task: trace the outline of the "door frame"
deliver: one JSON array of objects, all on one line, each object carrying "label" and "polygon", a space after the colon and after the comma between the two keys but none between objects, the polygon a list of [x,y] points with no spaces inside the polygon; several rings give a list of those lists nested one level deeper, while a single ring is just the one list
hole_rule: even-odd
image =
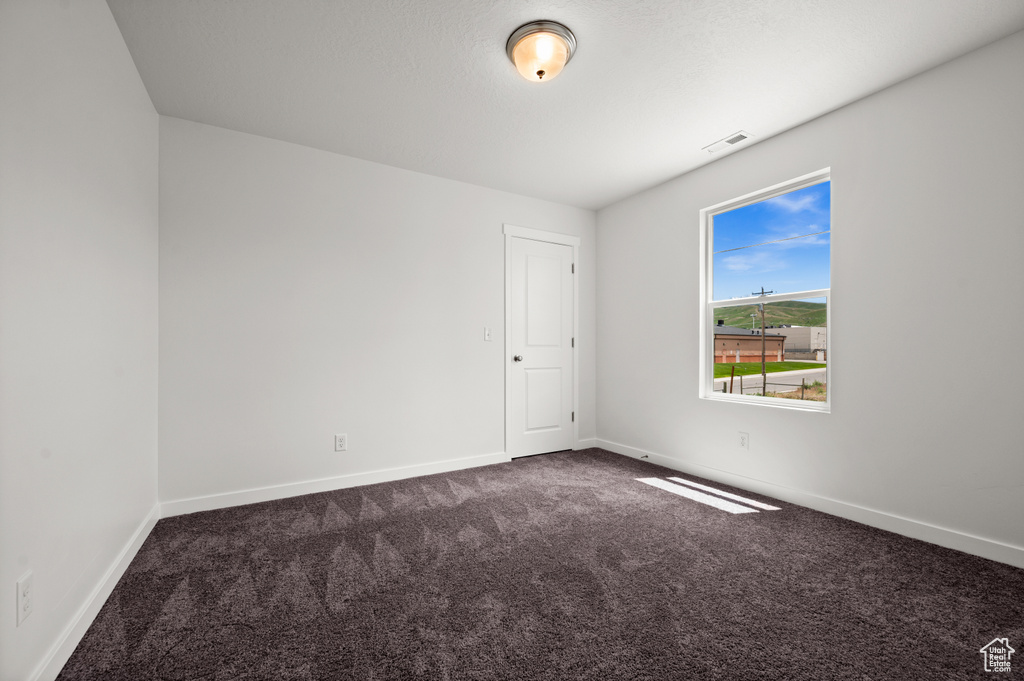
[{"label": "door frame", "polygon": [[[579,253],[581,238],[577,236],[523,227],[503,223],[505,262],[505,339],[504,343],[505,383],[505,453],[509,456],[508,435],[511,430],[512,366],[508,354],[512,345],[512,326],[511,239],[516,238],[564,245],[572,247],[572,260],[574,265],[573,286],[573,338],[579,341]],[[573,389],[572,401],[574,414],[579,412],[579,346],[575,344],[573,355]],[[572,437],[574,450],[579,449],[579,419],[573,419]]]}]

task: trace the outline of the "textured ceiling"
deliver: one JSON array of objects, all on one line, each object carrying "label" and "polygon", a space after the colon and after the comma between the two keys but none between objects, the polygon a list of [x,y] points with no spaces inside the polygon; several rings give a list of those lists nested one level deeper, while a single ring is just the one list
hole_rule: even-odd
[{"label": "textured ceiling", "polygon": [[[753,133],[751,144],[1024,28],[1024,0],[565,0],[501,2],[457,0],[107,0],[158,113],[314,147],[393,166],[587,208],[599,208],[713,160],[702,148],[740,129]],[[577,53],[561,75],[549,83],[533,84],[521,79],[505,55],[505,40],[517,26],[536,19],[556,20],[569,26],[578,37]]]}]

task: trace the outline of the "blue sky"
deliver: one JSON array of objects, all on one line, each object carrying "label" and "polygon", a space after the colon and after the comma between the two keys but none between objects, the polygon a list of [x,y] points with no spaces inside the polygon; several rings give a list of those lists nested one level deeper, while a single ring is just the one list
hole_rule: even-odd
[{"label": "blue sky", "polygon": [[814,234],[830,231],[830,181],[802,189],[714,216],[713,227],[713,299],[720,300],[749,296],[762,289],[782,293],[828,288],[830,284],[829,254],[830,250],[830,233]]}]

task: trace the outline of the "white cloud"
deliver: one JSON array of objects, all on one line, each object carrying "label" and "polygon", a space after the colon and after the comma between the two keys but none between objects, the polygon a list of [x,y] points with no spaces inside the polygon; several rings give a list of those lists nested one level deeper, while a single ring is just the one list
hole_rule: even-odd
[{"label": "white cloud", "polygon": [[722,257],[718,265],[731,272],[761,273],[774,271],[785,268],[788,264],[775,254],[759,251],[761,252],[739,253]]},{"label": "white cloud", "polygon": [[797,213],[815,208],[818,197],[813,194],[805,194],[799,197],[795,197],[791,194],[784,194],[764,201],[764,204],[791,213]]},{"label": "white cloud", "polygon": [[739,255],[735,255],[722,258],[721,265],[727,270],[737,272],[748,271],[753,268],[752,258]]}]

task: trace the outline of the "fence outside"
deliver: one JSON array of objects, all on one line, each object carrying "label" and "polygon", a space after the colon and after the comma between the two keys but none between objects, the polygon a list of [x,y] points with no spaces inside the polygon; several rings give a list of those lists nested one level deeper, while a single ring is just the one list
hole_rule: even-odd
[{"label": "fence outside", "polygon": [[[816,382],[807,383],[806,378],[801,378],[801,383],[783,383],[770,381],[764,382],[760,373],[755,375],[737,376],[731,379],[726,379],[722,384],[721,392],[727,394],[761,395],[763,389],[771,393],[800,393],[800,399],[804,399],[805,392]],[[825,381],[816,381],[819,385],[827,387]]]}]

